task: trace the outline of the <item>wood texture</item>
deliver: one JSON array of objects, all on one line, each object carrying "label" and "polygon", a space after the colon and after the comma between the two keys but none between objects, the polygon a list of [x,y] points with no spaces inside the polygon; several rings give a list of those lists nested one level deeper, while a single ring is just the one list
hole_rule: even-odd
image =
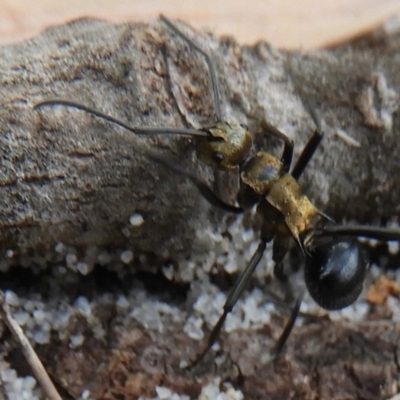
[{"label": "wood texture", "polygon": [[[175,153],[183,164],[203,171],[201,163],[193,163],[193,146],[184,138],[140,138],[78,111],[58,107],[33,111],[32,107],[37,101],[51,97],[74,99],[135,124],[160,126],[206,125],[214,118],[208,73],[203,60],[195,56],[161,24],[114,26],[105,22],[83,20],[53,29],[35,40],[3,48],[1,56],[1,128],[4,133],[1,139],[2,164],[1,173],[1,248],[15,250],[14,262],[30,249],[50,251],[58,241],[75,246],[100,246],[115,245],[153,254],[164,260],[174,256],[201,252],[212,243],[196,239],[195,231],[211,228],[221,221],[213,217],[207,204],[187,181],[153,165],[140,155],[140,146],[148,146]],[[397,193],[399,165],[393,155],[399,148],[397,118],[399,77],[397,73],[398,53],[391,51],[342,49],[305,54],[294,53],[287,55],[261,44],[253,48],[241,48],[232,40],[218,41],[207,36],[199,36],[196,40],[212,53],[218,70],[225,119],[248,124],[255,133],[263,117],[295,139],[297,155],[314,128],[312,119],[302,102],[315,110],[326,132],[323,145],[304,180],[307,192],[316,204],[340,220],[344,217],[367,221],[399,216]],[[146,222],[138,228],[130,226],[129,219],[134,212],[143,215]],[[344,131],[361,144],[356,148],[336,135],[337,130]],[[167,40],[171,75],[167,75],[161,48]],[[258,137],[259,146],[267,146],[263,138]]]},{"label": "wood texture", "polygon": [[[19,265],[22,257],[40,252],[46,255],[41,262],[51,262],[51,250],[58,241],[84,249],[93,246],[129,248],[163,261],[180,256],[191,257],[211,249],[214,243],[199,238],[200,231],[226,226],[186,180],[153,165],[138,153],[147,146],[179,157],[184,165],[209,179],[211,172],[195,161],[192,152],[194,146],[185,139],[139,138],[78,111],[61,108],[32,111],[33,103],[50,96],[75,99],[132,123],[181,126],[190,123],[197,125],[209,122],[213,115],[208,76],[204,61],[190,52],[187,47],[160,23],[115,25],[91,20],[83,20],[48,31],[34,40],[2,48],[0,58],[1,77],[0,139],[1,163],[0,196],[1,237],[3,250],[13,248],[15,257],[2,260]],[[317,205],[339,221],[347,218],[369,223],[380,222],[399,215],[398,192],[400,165],[395,154],[399,153],[398,89],[400,85],[400,58],[398,37],[379,34],[334,49],[305,54],[281,52],[262,43],[254,47],[241,47],[232,39],[218,39],[187,29],[198,43],[213,55],[217,67],[225,119],[246,123],[256,132],[260,119],[265,118],[295,139],[297,155],[314,128],[309,106],[321,120],[325,135],[323,144],[302,181],[305,190]],[[196,398],[202,386],[218,375],[241,387],[248,399],[275,398],[385,398],[395,394],[398,387],[398,325],[382,323],[325,325],[322,318],[294,332],[285,359],[276,366],[265,357],[283,322],[281,318],[262,329],[231,334],[223,343],[224,363],[217,366],[212,353],[196,371],[181,372],[178,361],[192,357],[199,342],[188,339],[182,328],[186,317],[187,303],[172,296],[163,300],[175,306],[181,318],[164,315],[165,331],[135,322],[124,323],[116,319],[115,303],[100,304],[96,314],[107,333],[106,340],[98,340],[89,334],[84,346],[72,351],[67,341],[55,338],[51,344],[42,347],[41,355],[66,393],[76,399],[88,386],[96,398],[122,398],[153,397],[156,385],[165,385]],[[92,275],[73,289],[49,285],[54,300],[63,289],[72,297],[78,293],[101,297],[102,286]],[[147,291],[134,298],[136,307],[158,301]],[[133,211],[145,215],[145,222],[139,229],[128,226]],[[123,280],[115,287],[107,280],[107,290],[118,296],[130,283]],[[256,135],[258,147],[279,151],[280,146]],[[71,330],[80,329],[84,332],[89,322],[79,318],[71,321]],[[167,74],[161,48],[167,44],[171,76]],[[29,279],[32,291],[39,290],[40,283]],[[149,366],[145,359],[151,349],[155,350]],[[144,262],[150,270],[156,264]],[[356,141],[345,140],[347,134]]]}]

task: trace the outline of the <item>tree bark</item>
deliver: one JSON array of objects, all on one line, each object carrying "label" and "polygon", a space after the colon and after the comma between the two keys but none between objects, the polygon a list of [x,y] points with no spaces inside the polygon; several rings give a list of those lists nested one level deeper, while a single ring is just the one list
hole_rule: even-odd
[{"label": "tree bark", "polygon": [[[1,244],[3,249],[14,248],[15,255],[52,248],[58,242],[76,246],[118,246],[153,255],[162,260],[201,253],[212,245],[210,241],[197,239],[196,232],[223,224],[219,218],[212,218],[212,210],[189,183],[150,162],[135,149],[135,143],[177,155],[184,166],[200,173],[204,168],[193,156],[193,145],[185,138],[141,138],[81,112],[62,107],[31,110],[36,102],[51,97],[77,100],[135,125],[186,126],[188,121],[197,127],[208,124],[214,120],[209,74],[203,59],[178,39],[160,22],[149,25],[113,25],[100,21],[80,20],[64,26],[51,29],[33,40],[2,48],[1,61],[2,76],[1,139]],[[399,77],[397,63],[399,59],[396,49],[373,49],[351,46],[305,54],[281,52],[262,43],[250,48],[240,48],[231,38],[219,40],[193,32],[195,40],[211,54],[217,67],[224,119],[246,123],[256,132],[263,117],[295,139],[297,155],[315,127],[304,103],[308,104],[322,121],[325,138],[302,182],[307,193],[318,206],[339,220],[345,218],[368,222],[399,216],[397,191],[400,166],[395,155],[399,151],[397,110]],[[130,225],[129,218],[134,212],[144,216],[144,224],[138,228]],[[166,45],[170,67],[167,71],[161,48]],[[336,131],[350,135],[356,142],[342,140]],[[258,144],[265,149],[266,143],[259,138]],[[211,176],[209,169],[205,168],[205,177]],[[275,151],[275,147],[268,143],[268,149]]]},{"label": "tree bark", "polygon": [[[48,265],[59,256],[53,246],[60,242],[84,252],[91,248],[132,249],[145,268],[186,257],[191,258],[215,250],[216,244],[202,232],[222,231],[232,222],[216,213],[186,179],[153,164],[140,154],[140,149],[150,148],[179,158],[183,165],[211,182],[212,172],[194,159],[194,143],[184,138],[140,137],[76,110],[61,107],[32,110],[33,105],[43,99],[56,97],[79,101],[135,125],[202,127],[215,119],[208,72],[203,58],[195,53],[160,22],[149,25],[112,25],[103,21],[82,20],[51,29],[35,39],[1,49],[1,139],[0,214],[3,265]],[[63,289],[72,302],[79,293],[100,301],[95,314],[107,337],[101,341],[88,334],[84,346],[71,350],[68,340],[58,339],[43,347],[41,355],[65,391],[76,398],[88,387],[95,398],[131,398],[155,396],[155,386],[165,386],[196,399],[202,386],[218,375],[241,387],[247,398],[381,398],[393,395],[399,386],[398,325],[372,322],[328,325],[321,318],[294,331],[285,358],[275,365],[265,357],[281,329],[283,319],[276,318],[266,328],[231,333],[223,342],[224,364],[215,363],[211,353],[195,371],[182,372],[178,361],[192,359],[199,344],[182,332],[188,304],[171,296],[165,300],[175,314],[161,311],[162,329],[156,325],[124,319],[114,302],[101,303],[102,286],[92,275],[72,289],[51,281],[49,304],[65,301]],[[399,40],[394,36],[374,43],[373,37],[314,53],[282,52],[262,42],[253,47],[239,47],[232,38],[218,39],[189,30],[195,41],[211,54],[216,65],[225,120],[248,124],[255,133],[263,118],[295,139],[297,156],[315,128],[309,109],[320,119],[325,135],[323,142],[301,181],[305,191],[317,206],[339,221],[347,218],[370,224],[399,217],[399,147],[398,88],[400,84]],[[144,313],[160,304],[148,291],[134,288],[131,306]],[[72,318],[68,333],[87,333],[91,322],[81,317]],[[281,144],[256,134],[257,146],[280,155]],[[133,213],[143,215],[144,223],[138,227],[129,222]],[[125,290],[109,283],[108,289],[117,297]],[[233,199],[234,184],[223,195]],[[163,55],[163,46],[167,46],[167,69]],[[341,388],[334,396],[328,388]],[[29,290],[39,290],[39,283]]]}]

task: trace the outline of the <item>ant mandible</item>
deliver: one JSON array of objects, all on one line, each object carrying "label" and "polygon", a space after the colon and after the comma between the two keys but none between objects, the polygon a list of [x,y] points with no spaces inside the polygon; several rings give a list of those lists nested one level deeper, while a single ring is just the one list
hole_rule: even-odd
[{"label": "ant mandible", "polygon": [[[206,183],[174,161],[152,151],[142,151],[147,158],[187,177],[210,204],[226,211],[239,214],[257,205],[257,212],[262,220],[259,245],[246,268],[242,271],[228,295],[222,314],[210,334],[205,348],[186,368],[191,368],[200,362],[217,339],[227,316],[242,294],[264,253],[267,244],[273,240],[274,275],[281,279],[285,279],[282,269],[282,262],[289,249],[290,242],[293,238],[305,258],[304,276],[306,285],[311,296],[320,306],[328,310],[341,309],[353,303],[361,292],[368,265],[356,237],[364,237],[382,240],[400,240],[400,230],[365,226],[350,226],[326,225],[327,221],[333,222],[328,216],[316,208],[302,192],[298,181],[318,147],[323,137],[317,117],[310,111],[317,128],[305,146],[296,163],[291,170],[294,146],[293,141],[282,132],[267,122],[261,121],[261,133],[273,135],[283,141],[284,146],[282,156],[278,158],[264,150],[252,155],[253,135],[245,125],[234,124],[223,121],[219,91],[213,59],[167,18],[160,16],[163,22],[192,48],[202,54],[208,66],[213,93],[216,122],[213,126],[200,129],[130,126],[115,118],[76,102],[60,99],[48,99],[35,104],[34,109],[59,105],[78,109],[108,121],[136,134],[168,134],[194,136],[198,141],[196,151],[198,159],[215,169],[224,171],[234,169],[239,170],[240,186],[236,199],[239,206],[227,203],[218,197]],[[275,355],[280,352],[290,334],[300,309],[301,301],[299,296],[283,332],[274,349]],[[326,222],[322,228],[316,226],[321,217]]]}]

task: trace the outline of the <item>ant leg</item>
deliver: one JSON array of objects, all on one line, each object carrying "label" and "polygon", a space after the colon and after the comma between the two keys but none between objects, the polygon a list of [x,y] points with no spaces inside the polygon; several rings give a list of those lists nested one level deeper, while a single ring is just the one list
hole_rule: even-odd
[{"label": "ant leg", "polygon": [[287,253],[289,248],[290,242],[290,237],[275,237],[273,245],[273,255],[272,257],[274,262],[273,275],[279,282],[284,290],[285,294],[285,301],[293,301],[294,297],[293,292],[294,292],[289,280],[288,273],[285,273],[284,269],[283,260]]},{"label": "ant leg", "polygon": [[262,133],[266,133],[271,135],[283,141],[284,143],[284,148],[281,160],[283,167],[285,173],[289,172],[292,161],[294,148],[294,142],[282,132],[272,125],[265,120],[260,121],[260,125],[263,131]]},{"label": "ant leg", "polygon": [[285,237],[275,237],[273,244],[272,258],[275,264],[273,271],[273,275],[282,283],[287,284],[288,280],[288,276],[284,273],[282,261],[287,253],[289,248],[289,238]]},{"label": "ant leg", "polygon": [[188,365],[185,369],[190,369],[198,364],[203,359],[216,340],[219,334],[228,314],[230,313],[243,292],[246,286],[250,280],[253,273],[261,259],[266,247],[266,243],[261,241],[257,249],[246,268],[242,271],[230,292],[223,308],[223,313],[212,330],[209,336],[206,347],[204,349],[196,358],[193,362]]},{"label": "ant leg", "polygon": [[330,236],[330,237],[341,236],[363,237],[368,238],[386,241],[400,241],[400,232],[399,228],[388,228],[368,226],[358,225],[350,225],[346,226],[328,226],[324,228],[315,230],[314,235],[319,237]]},{"label": "ant leg", "polygon": [[[287,253],[289,244],[288,238],[282,238],[276,237],[274,241],[273,252],[273,259],[275,263],[273,272],[275,277],[283,284],[286,291],[290,300],[293,300],[293,291],[287,276],[284,272],[283,267],[283,259]],[[287,340],[294,326],[296,320],[299,313],[301,302],[302,295],[297,300],[286,325],[272,352],[274,357],[278,356]]]},{"label": "ant leg", "polygon": [[286,284],[288,280],[288,276],[287,275],[284,271],[282,262],[278,262],[280,263],[275,263],[273,270],[273,276],[277,278],[280,282]]},{"label": "ant leg", "polygon": [[302,300],[300,296],[296,302],[293,308],[289,319],[287,322],[285,327],[273,349],[272,353],[275,359],[278,355],[279,355],[283,348],[293,329],[296,320],[299,314]]},{"label": "ant leg", "polygon": [[[300,97],[303,103],[303,105],[310,115],[316,127],[315,131],[305,146],[292,171],[291,175],[297,180],[299,179],[320,143],[323,137],[323,136],[320,118],[318,117],[314,107],[313,108],[309,102],[304,100],[303,96]],[[290,58],[287,58],[285,65],[288,71],[289,75],[293,82],[294,86],[296,90],[301,92],[301,86],[293,70],[292,62]],[[326,217],[325,214],[321,216]]]},{"label": "ant leg", "polygon": [[197,188],[205,199],[212,205],[225,211],[234,213],[239,214],[245,211],[243,208],[232,205],[225,202],[217,196],[211,188],[202,180],[184,168],[175,161],[169,158],[164,157],[154,152],[146,151],[145,156],[151,160],[161,165],[166,167],[172,171],[176,173],[184,176],[188,178]]},{"label": "ant leg", "polygon": [[202,49],[197,45],[188,37],[171,21],[164,16],[160,14],[160,19],[176,34],[182,38],[183,40],[187,42],[189,46],[199,52],[204,58],[207,64],[210,74],[212,86],[214,101],[215,113],[218,121],[222,121],[222,114],[220,100],[219,90],[217,81],[216,76],[216,70],[213,61],[210,56]]},{"label": "ant leg", "polygon": [[298,180],[304,171],[307,165],[313,156],[316,150],[321,142],[323,135],[319,130],[316,130],[306,144],[293,169],[291,174],[295,180]]}]

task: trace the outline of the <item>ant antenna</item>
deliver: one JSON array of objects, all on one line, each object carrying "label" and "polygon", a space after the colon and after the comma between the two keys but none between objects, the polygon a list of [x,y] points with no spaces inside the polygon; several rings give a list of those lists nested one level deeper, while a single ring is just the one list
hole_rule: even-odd
[{"label": "ant antenna", "polygon": [[210,72],[210,74],[212,85],[214,101],[215,111],[216,116],[218,121],[222,121],[222,114],[221,110],[219,90],[217,81],[216,77],[215,66],[210,56],[174,25],[171,21],[161,14],[160,19],[174,32],[189,44],[189,46],[199,52],[204,57]]},{"label": "ant antenna", "polygon": [[76,109],[87,112],[87,113],[115,124],[127,130],[136,134],[173,134],[205,137],[209,137],[208,133],[203,131],[186,128],[177,128],[155,127],[133,126],[128,125],[121,121],[113,117],[79,103],[61,99],[48,99],[35,104],[32,109],[39,109],[46,106],[51,106],[60,105]]}]

